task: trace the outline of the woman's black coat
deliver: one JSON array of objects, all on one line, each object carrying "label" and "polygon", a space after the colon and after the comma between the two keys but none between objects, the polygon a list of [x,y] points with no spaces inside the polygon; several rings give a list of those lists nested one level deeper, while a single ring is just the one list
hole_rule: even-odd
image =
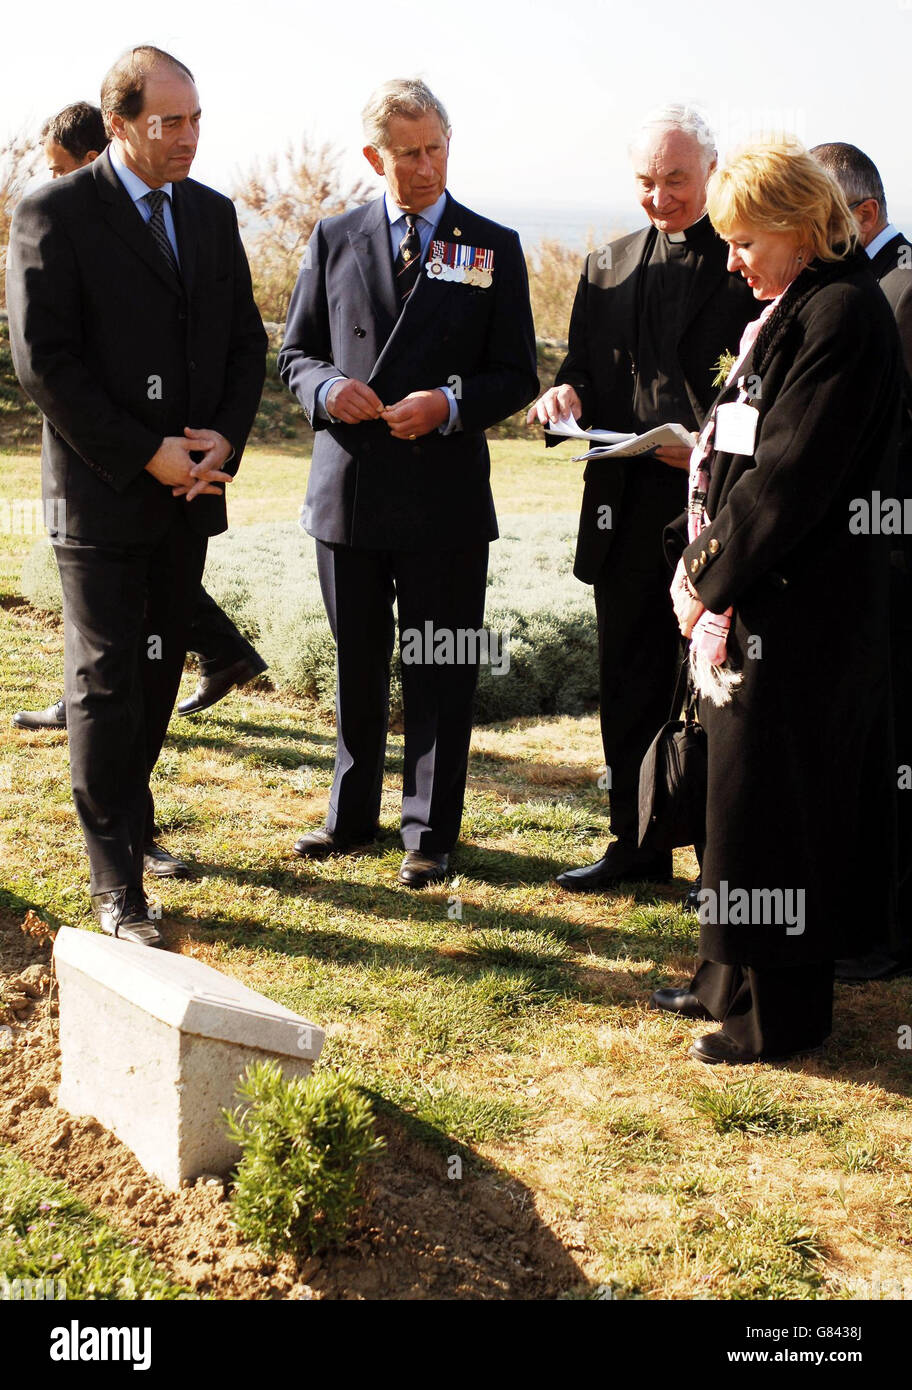
[{"label": "woman's black coat", "polygon": [[[862,953],[868,941],[882,937],[891,905],[895,768],[890,727],[888,620],[889,537],[859,534],[854,500],[889,493],[897,448],[900,396],[899,349],[894,319],[861,251],[838,263],[815,261],[793,282],[760,334],[740,374],[756,392],[759,415],[754,456],[713,453],[706,511],[712,520],[696,541],[683,547],[684,565],[705,606],[717,614],[734,605],[728,656],[743,678],[729,705],[719,708],[702,697],[699,714],[708,734],[709,783],[703,887],[712,891],[701,913],[700,956],[727,964],[791,965]],[[748,923],[722,922],[722,896],[733,906],[735,889],[748,890],[751,911]],[[668,533],[669,554],[680,555],[687,531],[681,519]],[[735,383],[721,393],[715,406],[738,397]]]}]

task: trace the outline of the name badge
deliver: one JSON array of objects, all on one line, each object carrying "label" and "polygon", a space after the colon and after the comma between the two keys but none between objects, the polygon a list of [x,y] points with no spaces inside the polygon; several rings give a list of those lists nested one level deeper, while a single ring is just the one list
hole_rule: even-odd
[{"label": "name badge", "polygon": [[736,455],[754,456],[755,439],[759,415],[756,408],[746,403],[728,403],[718,407],[715,413],[715,429],[713,443],[714,448],[720,452]]}]

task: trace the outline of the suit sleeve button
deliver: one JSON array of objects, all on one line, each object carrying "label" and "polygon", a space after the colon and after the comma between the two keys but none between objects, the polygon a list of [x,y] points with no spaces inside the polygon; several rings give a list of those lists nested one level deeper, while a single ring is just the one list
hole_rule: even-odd
[{"label": "suit sleeve button", "polygon": [[705,550],[700,553],[700,564],[704,566],[707,562],[707,553]]},{"label": "suit sleeve button", "polygon": [[700,567],[698,559],[692,559],[690,566],[690,572],[695,575],[698,571]]},{"label": "suit sleeve button", "polygon": [[720,542],[714,538],[709,541],[708,547],[710,554],[714,555],[717,554],[720,548]]}]

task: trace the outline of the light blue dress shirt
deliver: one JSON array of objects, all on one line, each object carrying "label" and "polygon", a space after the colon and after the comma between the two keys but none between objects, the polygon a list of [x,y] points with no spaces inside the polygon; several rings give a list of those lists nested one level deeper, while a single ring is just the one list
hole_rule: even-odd
[{"label": "light blue dress shirt", "polygon": [[881,248],[898,235],[898,231],[890,222],[865,248],[868,258],[873,259],[877,254]]},{"label": "light blue dress shirt", "polygon": [[[152,210],[149,204],[144,201],[146,195],[153,190],[145,183],[143,179],[124,164],[113,141],[108,147],[109,158],[114,169],[144,221],[148,224],[152,215]],[[166,196],[163,206],[163,215],[166,232],[179,266],[180,260],[171,203],[173,186],[171,181],[161,186],[161,190]]]},{"label": "light blue dress shirt", "polygon": [[[416,227],[420,240],[422,263],[426,258],[430,244],[446,204],[445,191],[434,203],[416,215]],[[407,230],[406,214],[393,200],[388,191],[385,195],[385,208],[389,223],[391,252],[394,263]],[[458,403],[452,389],[448,385],[437,388],[442,390],[448,401],[449,413],[447,421],[439,427],[439,433],[446,435],[461,428]],[[331,419],[324,403],[329,391],[336,382],[345,378],[340,375],[329,379],[321,385],[316,397],[316,412],[319,418]]]}]

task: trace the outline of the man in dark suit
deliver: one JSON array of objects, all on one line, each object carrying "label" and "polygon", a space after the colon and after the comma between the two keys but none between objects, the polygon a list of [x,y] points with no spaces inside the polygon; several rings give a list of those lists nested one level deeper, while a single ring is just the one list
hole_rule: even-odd
[{"label": "man in dark suit", "polygon": [[[178,705],[179,714],[187,715],[207,708],[266,669],[266,664],[228,616],[202,587],[188,637],[189,649],[200,657],[201,674],[197,689]],[[41,132],[42,147],[51,179],[57,179],[92,163],[108,145],[109,139],[100,108],[86,102],[76,102],[64,108],[46,122]],[[66,700],[62,697],[44,710],[19,710],[13,716],[13,724],[25,730],[66,728]],[[186,873],[186,867],[167,857],[146,856],[160,877]]]},{"label": "man in dark suit", "polygon": [[[856,221],[860,241],[870,260],[871,268],[894,313],[900,337],[904,365],[902,427],[897,462],[895,496],[904,502],[912,497],[912,243],[890,223],[881,175],[872,160],[853,144],[834,142],[816,146],[810,152],[840,185]],[[836,978],[846,982],[864,982],[912,973],[912,790],[897,789],[897,849],[898,891],[896,917],[890,932],[854,958],[836,961]],[[895,537],[891,561],[891,654],[896,762],[900,768],[912,766],[909,713],[912,708],[912,537],[908,533]],[[897,775],[897,788],[903,788],[903,780]]]},{"label": "man in dark suit", "polygon": [[317,432],[302,522],[315,539],[322,593],[337,646],[337,756],[326,826],[301,836],[294,850],[304,858],[322,857],[374,839],[378,823],[385,752],[395,599],[400,629],[405,735],[400,882],[416,889],[444,877],[461,822],[484,603],[489,542],[498,535],[489,481],[489,456],[484,431],[524,405],[537,391],[535,344],[524,261],[517,234],[459,205],[445,189],[450,127],[442,105],[421,81],[396,81],[379,88],[364,110],[367,160],[386,181],[386,196],[315,227],[293,296],[278,366]]},{"label": "man in dark suit", "polygon": [[133,49],[110,70],[102,85],[101,106],[112,145],[91,164],[20,202],[12,222],[7,287],[13,359],[22,385],[44,414],[42,473],[45,508],[64,595],[65,683],[73,795],[89,853],[93,904],[104,932],[143,944],[161,945],[161,936],[150,921],[142,881],[145,849],[152,839],[154,815],[149,786],[178,687],[209,537],[227,529],[223,487],[236,471],[263,385],[266,344],[231,201],[188,178],[199,134],[199,99],[191,72],[178,60],[152,47]]},{"label": "man in dark suit", "polygon": [[[727,249],[705,216],[705,186],[716,162],[715,140],[698,111],[669,105],[650,116],[630,146],[639,201],[651,225],[589,254],[571,314],[568,352],[552,387],[529,411],[528,420],[548,425],[571,414],[583,426],[638,433],[672,422],[697,431],[715,394],[713,381],[722,352],[736,352],[744,325],[757,314],[749,288],[726,270]],[[669,716],[681,647],[668,589],[670,578],[663,550],[662,529],[686,507],[688,448],[664,448],[627,460],[593,460],[587,464],[574,572],[579,579],[594,586],[599,642],[601,731],[610,791],[612,842],[597,864],[564,871],[556,881],[569,891],[602,891],[623,880],[668,881],[672,873],[671,853],[651,854],[638,850],[638,784],[640,763],[652,739]]]}]

